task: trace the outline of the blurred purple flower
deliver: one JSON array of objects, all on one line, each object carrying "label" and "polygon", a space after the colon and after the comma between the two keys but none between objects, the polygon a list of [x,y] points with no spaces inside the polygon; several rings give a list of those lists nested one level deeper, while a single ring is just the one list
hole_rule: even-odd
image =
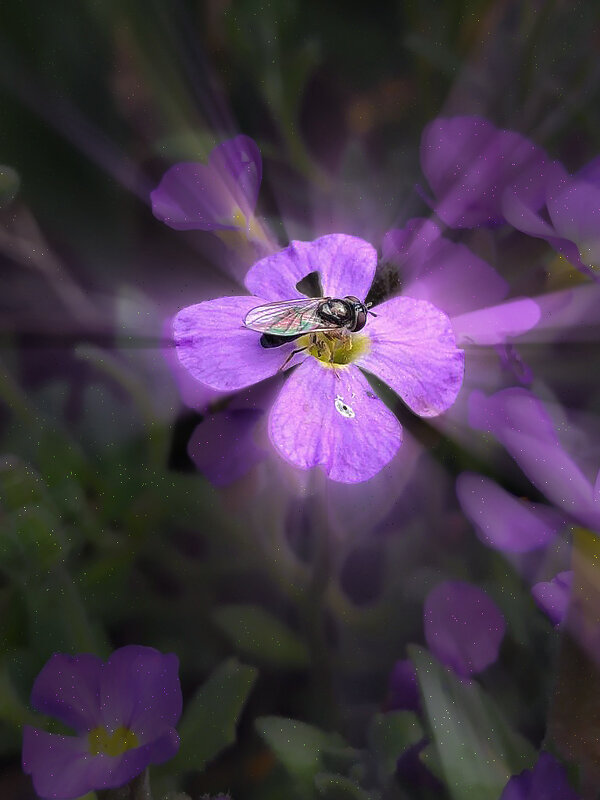
[{"label": "blurred purple flower", "polygon": [[534,599],[539,608],[548,616],[553,625],[559,625],[565,618],[570,598],[573,580],[573,572],[569,570],[558,573],[554,578],[547,582],[541,582],[534,585],[531,590]]},{"label": "blurred purple flower", "polygon": [[133,645],[115,650],[106,663],[90,653],[71,656],[57,653],[45,664],[32,689],[31,704],[37,710],[55,717],[76,731],[76,736],[55,735],[29,726],[24,727],[22,761],[24,772],[32,776],[35,789],[40,797],[68,800],[95,790],[119,787],[129,782],[150,764],[163,762],[175,756],[179,746],[179,737],[174,727],[181,715],[182,699],[178,675],[178,658],[173,654],[164,655],[152,648]]},{"label": "blurred purple flower", "polygon": [[573,790],[569,784],[565,769],[552,755],[546,752],[541,752],[533,769],[524,771],[510,779],[503,791],[500,800],[578,800],[579,795]]},{"label": "blurred purple flower", "polygon": [[545,214],[540,213],[540,204],[532,202],[532,198],[512,190],[507,192],[503,199],[503,209],[506,219],[516,228],[530,235],[544,239],[575,266],[588,274],[594,274],[594,270],[600,267],[600,177],[599,158],[571,177],[560,164],[555,163],[545,176],[544,185]]},{"label": "blurred purple flower", "polygon": [[396,662],[389,677],[388,688],[388,694],[385,703],[385,711],[400,710],[404,710],[413,711],[419,713],[421,708],[416,671],[412,662],[410,659],[404,659]]},{"label": "blurred purple flower", "polygon": [[[310,355],[295,355],[286,366],[299,365],[282,388],[269,414],[269,437],[281,456],[302,470],[320,465],[331,480],[355,484],[375,476],[392,458],[401,444],[401,428],[396,418],[372,390],[361,370],[373,373],[399,395],[414,413],[428,417],[439,415],[453,404],[462,384],[465,354],[457,348],[448,317],[430,303],[407,298],[394,298],[377,306],[377,317],[370,318],[362,331],[351,335],[352,348],[332,364],[309,349]],[[261,335],[242,326],[247,312],[266,303],[304,297],[296,287],[305,276],[315,271],[319,272],[324,296],[343,298],[350,294],[364,300],[373,279],[377,261],[376,251],[369,243],[352,236],[334,233],[311,242],[292,242],[287,248],[254,264],[244,282],[252,296],[219,298],[182,309],[175,317],[173,328],[179,360],[197,380],[219,391],[237,391],[278,373],[302,340],[269,349],[260,346]]]},{"label": "blurred purple flower", "polygon": [[583,525],[598,531],[600,530],[600,482],[597,476],[594,486],[561,444],[554,424],[544,404],[535,396],[523,388],[509,388],[488,397],[475,390],[469,398],[469,421],[473,427],[493,434],[517,462],[532,483],[553,503],[563,512]]},{"label": "blurred purple flower", "polygon": [[523,553],[548,545],[565,525],[565,520],[560,514],[550,507],[515,498],[492,480],[474,473],[465,472],[458,476],[456,487],[458,498],[464,513],[472,522],[479,537],[486,545],[505,552]]},{"label": "blurred purple flower", "polygon": [[215,147],[210,154],[206,165],[194,162],[183,162],[175,165],[166,172],[157,188],[151,194],[152,208],[154,216],[176,230],[203,230],[207,231],[240,230],[250,233],[254,222],[253,212],[255,208],[262,176],[262,163],[260,153],[254,141],[247,136],[239,135]]},{"label": "blurred purple flower", "polygon": [[508,285],[491,266],[473,253],[465,245],[455,243],[443,237],[440,229],[433,221],[417,218],[409,221],[404,228],[391,230],[385,235],[382,245],[383,259],[397,266],[402,279],[402,292],[404,296],[430,302],[449,316],[458,344],[499,345],[505,343],[507,338],[518,335],[534,327],[540,318],[539,306],[529,298],[515,299],[502,303],[509,291]]},{"label": "blurred purple flower", "polygon": [[494,602],[481,588],[461,581],[446,581],[437,585],[426,598],[424,606],[424,629],[426,642],[433,655],[440,661],[454,670],[459,676],[468,677],[481,671],[496,661],[505,630],[505,619]]},{"label": "blurred purple flower", "polygon": [[544,201],[545,172],[550,162],[544,150],[514,131],[500,130],[484,118],[473,116],[434,119],[424,130],[421,139],[421,163],[423,171],[437,199],[434,208],[437,215],[450,227],[465,228],[498,224],[504,221],[502,199],[506,190],[510,189],[533,209],[538,209]]}]

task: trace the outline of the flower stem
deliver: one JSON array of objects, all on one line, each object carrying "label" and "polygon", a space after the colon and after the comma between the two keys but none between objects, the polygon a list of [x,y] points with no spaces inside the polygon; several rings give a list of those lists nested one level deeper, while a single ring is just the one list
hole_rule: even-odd
[{"label": "flower stem", "polygon": [[316,721],[327,728],[334,727],[338,716],[333,681],[334,676],[331,655],[331,644],[328,639],[327,620],[325,613],[326,597],[332,577],[333,555],[331,534],[325,510],[322,505],[322,499],[318,497],[314,501],[317,505],[314,515],[313,532],[316,543],[310,580],[307,587],[305,614],[306,635],[311,656],[312,677],[313,711]]}]

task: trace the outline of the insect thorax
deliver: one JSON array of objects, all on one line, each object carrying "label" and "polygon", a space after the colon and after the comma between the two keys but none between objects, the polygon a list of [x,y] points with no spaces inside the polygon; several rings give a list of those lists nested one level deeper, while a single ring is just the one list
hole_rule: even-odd
[{"label": "insect thorax", "polygon": [[350,304],[344,300],[333,298],[328,298],[319,306],[318,313],[321,318],[327,322],[335,323],[341,326],[347,325],[353,321],[354,317],[353,310]]}]

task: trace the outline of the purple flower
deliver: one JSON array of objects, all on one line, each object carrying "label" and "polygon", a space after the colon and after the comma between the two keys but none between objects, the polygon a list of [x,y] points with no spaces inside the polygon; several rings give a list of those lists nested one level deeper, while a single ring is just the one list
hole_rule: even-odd
[{"label": "purple flower", "polygon": [[[390,461],[401,445],[401,428],[395,416],[377,396],[361,371],[371,372],[398,394],[414,413],[427,417],[439,415],[452,405],[461,387],[465,354],[457,348],[448,317],[429,302],[403,297],[389,300],[376,307],[376,317],[369,317],[364,329],[351,335],[326,355],[306,337],[275,348],[263,348],[260,334],[243,326],[244,317],[252,309],[270,302],[303,298],[296,286],[307,274],[319,272],[324,296],[343,298],[351,294],[364,301],[376,271],[377,253],[369,243],[352,236],[334,233],[310,242],[292,242],[287,248],[254,264],[244,280],[251,296],[219,298],[182,309],[175,317],[173,329],[179,359],[195,378],[214,389],[231,392],[262,381],[288,366],[297,366],[284,385],[270,411],[268,428],[271,442],[282,457],[303,470],[319,465],[334,482],[354,483],[370,479]],[[306,348],[289,360],[292,351]]]},{"label": "purple flower", "polygon": [[509,388],[488,397],[475,390],[469,398],[469,421],[473,427],[492,433],[504,446],[535,486],[563,512],[580,523],[595,530],[600,530],[600,480],[596,477],[594,486],[566,451],[559,439],[555,425],[543,403],[535,396],[523,388]]},{"label": "purple flower", "polygon": [[524,771],[518,775],[511,778],[504,789],[499,800],[578,800],[578,795],[569,784],[565,769],[553,756],[545,752],[541,752],[533,769]]},{"label": "purple flower", "polygon": [[503,199],[503,209],[506,219],[516,228],[530,235],[544,239],[576,267],[589,274],[600,265],[600,170],[598,166],[600,159],[596,160],[572,177],[568,174],[562,165],[555,163],[545,176],[544,189],[545,215],[540,214],[540,204],[532,203],[532,198],[513,190],[507,192]]},{"label": "purple flower", "polygon": [[28,726],[24,727],[22,759],[24,772],[32,776],[35,789],[40,797],[66,800],[79,797],[90,791],[118,787],[127,783],[152,763],[161,763],[173,757],[179,748],[179,737],[174,727],[181,715],[182,700],[178,674],[178,658],[173,654],[164,655],[152,648],[133,645],[115,650],[106,663],[90,653],[71,656],[57,653],[45,664],[32,689],[31,704],[37,710],[55,717],[75,731],[75,736],[56,735]]},{"label": "purple flower", "polygon": [[471,584],[459,581],[445,581],[435,587],[427,596],[424,607],[424,626],[425,638],[429,648],[435,657],[464,678],[483,670],[497,659],[499,650],[505,631],[505,619],[492,599],[481,589]]},{"label": "purple flower", "polygon": [[532,208],[538,209],[544,201],[544,173],[550,162],[545,151],[532,143],[525,137],[513,131],[499,130],[487,120],[476,116],[461,116],[435,119],[424,129],[421,141],[421,163],[423,171],[437,199],[434,207],[438,217],[451,227],[464,228],[498,224],[504,221],[502,199],[505,192],[510,189]]},{"label": "purple flower", "polygon": [[524,553],[545,546],[551,542],[565,525],[565,519],[552,508],[515,498],[492,480],[476,474],[465,472],[458,477],[456,486],[458,498],[464,513],[472,522],[480,539],[489,546],[505,552],[516,553]]},{"label": "purple flower", "polygon": [[553,625],[557,626],[562,622],[565,617],[569,603],[573,580],[573,572],[570,570],[558,573],[554,578],[547,582],[541,582],[534,585],[531,590],[534,599],[539,608],[548,616]]},{"label": "purple flower", "polygon": [[397,266],[402,278],[404,296],[428,301],[446,313],[450,318],[458,344],[499,345],[535,326],[540,318],[539,306],[532,300],[525,298],[515,299],[502,303],[509,291],[508,285],[491,266],[473,253],[464,245],[452,242],[444,238],[438,226],[430,220],[416,218],[409,221],[403,229],[391,230],[385,235],[382,246],[383,258]]},{"label": "purple flower", "polygon": [[166,172],[159,185],[151,194],[152,208],[155,216],[174,229],[215,231],[224,230],[241,230],[250,234],[255,224],[253,216],[262,176],[262,163],[260,153],[254,141],[246,136],[240,135],[215,147],[210,154],[206,165],[194,162],[183,162],[175,165]]},{"label": "purple flower", "polygon": [[388,690],[388,695],[385,702],[385,711],[398,710],[404,710],[413,711],[419,713],[421,708],[416,671],[412,662],[410,659],[403,659],[396,662],[389,677]]}]

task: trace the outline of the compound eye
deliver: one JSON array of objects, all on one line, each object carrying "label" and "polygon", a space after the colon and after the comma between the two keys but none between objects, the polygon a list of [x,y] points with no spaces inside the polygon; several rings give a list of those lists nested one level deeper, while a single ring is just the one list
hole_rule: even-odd
[{"label": "compound eye", "polygon": [[351,330],[352,332],[356,332],[361,330],[365,327],[367,319],[367,312],[365,308],[363,306],[356,309],[356,317],[355,322]]}]

